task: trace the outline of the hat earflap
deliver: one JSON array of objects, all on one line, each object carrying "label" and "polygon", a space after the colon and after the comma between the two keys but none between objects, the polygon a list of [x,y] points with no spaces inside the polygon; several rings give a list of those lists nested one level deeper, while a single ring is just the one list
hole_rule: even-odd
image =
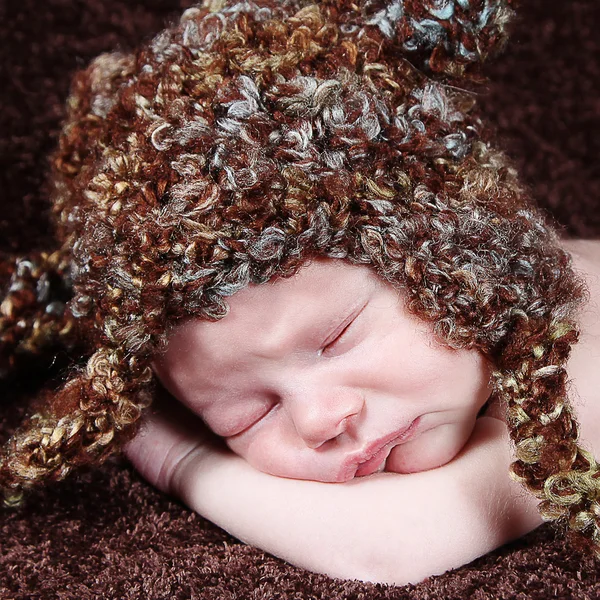
[{"label": "hat earflap", "polygon": [[137,357],[125,357],[121,350],[102,347],[91,356],[84,370],[78,372],[57,392],[49,398],[43,411],[32,414],[7,443],[0,461],[0,487],[6,505],[17,505],[21,503],[24,491],[42,482],[62,480],[73,468],[101,462],[135,434],[135,426],[142,412],[151,402],[154,378],[150,367]]}]

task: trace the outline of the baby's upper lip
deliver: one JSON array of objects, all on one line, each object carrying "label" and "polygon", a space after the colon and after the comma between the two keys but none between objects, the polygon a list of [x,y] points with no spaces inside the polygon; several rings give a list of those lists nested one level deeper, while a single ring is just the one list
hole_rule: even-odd
[{"label": "baby's upper lip", "polygon": [[407,441],[412,434],[418,424],[419,418],[410,422],[408,426],[398,429],[367,444],[360,450],[348,456],[343,462],[338,480],[342,481],[346,481],[353,477],[360,465],[368,461],[385,449],[391,449],[392,446]]}]

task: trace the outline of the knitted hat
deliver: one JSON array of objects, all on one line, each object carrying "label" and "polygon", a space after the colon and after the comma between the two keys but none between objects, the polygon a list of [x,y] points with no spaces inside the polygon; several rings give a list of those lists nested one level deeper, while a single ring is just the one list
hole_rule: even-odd
[{"label": "knitted hat", "polygon": [[600,548],[597,466],[593,457],[576,444],[578,431],[566,394],[566,360],[578,333],[575,314],[585,296],[585,284],[572,272],[570,256],[557,246],[557,234],[528,198],[503,154],[493,148],[474,101],[473,86],[480,81],[479,64],[504,43],[512,0],[258,0],[252,1],[206,0],[133,54],[103,54],[74,78],[66,121],[53,162],[53,208],[58,242],[55,251],[6,263],[0,269],[7,282],[0,315],[0,371],[16,369],[19,355],[77,342],[83,346],[87,364],[73,367],[63,388],[44,401],[9,441],[0,460],[0,484],[7,503],[19,503],[23,490],[41,481],[61,479],[78,465],[100,462],[134,435],[143,410],[150,404],[156,387],[150,360],[165,348],[168,330],[184,318],[220,319],[228,313],[227,297],[251,284],[293,275],[305,261],[326,256],[368,266],[402,293],[409,311],[433,324],[435,332],[451,347],[477,349],[492,360],[494,393],[503,401],[515,447],[514,477],[539,499],[542,516],[568,524],[582,542]]}]

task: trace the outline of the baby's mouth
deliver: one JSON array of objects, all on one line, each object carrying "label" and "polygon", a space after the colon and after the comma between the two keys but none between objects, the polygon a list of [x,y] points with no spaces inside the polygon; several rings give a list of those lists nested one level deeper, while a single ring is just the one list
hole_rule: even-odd
[{"label": "baby's mouth", "polygon": [[378,472],[382,472],[385,468],[386,461],[395,444],[386,446],[374,456],[365,462],[360,464],[357,469],[354,476],[359,477],[367,476]]},{"label": "baby's mouth", "polygon": [[420,416],[410,423],[408,427],[372,442],[361,452],[352,456],[345,461],[341,472],[343,476],[340,480],[345,481],[354,477],[361,477],[370,475],[384,470],[387,459],[393,448],[406,442],[413,437],[420,421]]}]

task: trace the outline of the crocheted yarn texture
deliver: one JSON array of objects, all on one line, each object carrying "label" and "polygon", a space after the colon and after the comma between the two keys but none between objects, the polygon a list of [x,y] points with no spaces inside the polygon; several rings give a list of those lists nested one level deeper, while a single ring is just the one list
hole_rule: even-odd
[{"label": "crocheted yarn texture", "polygon": [[140,414],[151,401],[155,384],[149,360],[163,348],[169,326],[188,316],[219,319],[227,314],[226,298],[249,284],[292,275],[307,261],[322,255],[368,265],[405,296],[410,311],[434,324],[437,334],[452,347],[477,348],[493,360],[495,393],[505,402],[516,456],[511,471],[540,501],[542,515],[568,524],[580,543],[599,545],[596,461],[577,445],[577,428],[567,399],[565,362],[577,337],[576,312],[585,295],[584,286],[571,270],[570,257],[556,245],[557,235],[520,188],[514,170],[492,146],[469,87],[479,80],[478,64],[503,44],[512,11],[509,0],[377,2],[262,0],[254,3],[208,2],[185,12],[180,21],[133,54],[112,53],[101,56],[74,78],[66,122],[54,160],[54,211],[59,249],[3,264],[0,276],[10,280],[0,310],[0,369],[6,373],[18,367],[19,356],[58,345],[83,344],[88,360],[84,368],[74,368],[65,386],[44,402],[7,444],[0,465],[0,482],[7,503],[19,503],[23,490],[46,479],[61,479],[76,466],[101,461],[135,433]]}]

